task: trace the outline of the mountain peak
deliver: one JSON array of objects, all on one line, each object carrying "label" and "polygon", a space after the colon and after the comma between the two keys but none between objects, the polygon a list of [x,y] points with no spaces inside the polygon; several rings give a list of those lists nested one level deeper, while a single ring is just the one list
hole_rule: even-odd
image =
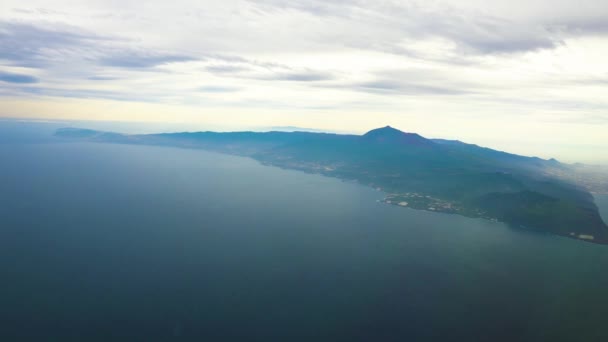
[{"label": "mountain peak", "polygon": [[377,143],[401,145],[409,145],[429,147],[436,145],[433,142],[415,133],[407,133],[387,125],[387,126],[371,130],[363,135],[363,139]]},{"label": "mountain peak", "polygon": [[364,136],[377,135],[396,135],[405,134],[405,132],[403,132],[397,129],[392,127],[388,124],[387,126],[371,130],[368,132],[364,134]]}]

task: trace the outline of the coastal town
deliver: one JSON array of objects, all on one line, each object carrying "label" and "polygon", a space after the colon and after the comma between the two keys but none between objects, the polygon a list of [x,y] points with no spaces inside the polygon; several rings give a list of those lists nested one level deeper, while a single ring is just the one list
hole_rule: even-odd
[{"label": "coastal town", "polygon": [[412,209],[451,214],[458,214],[464,216],[476,218],[482,218],[496,222],[498,222],[496,218],[491,217],[479,209],[471,208],[461,204],[414,192],[406,192],[404,193],[396,193],[388,194],[381,202],[391,205],[403,207],[407,207]]}]

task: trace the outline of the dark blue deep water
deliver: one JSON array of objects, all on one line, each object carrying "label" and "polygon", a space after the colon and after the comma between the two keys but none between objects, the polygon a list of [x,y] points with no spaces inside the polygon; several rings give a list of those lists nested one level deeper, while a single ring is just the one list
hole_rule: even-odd
[{"label": "dark blue deep water", "polygon": [[[406,209],[375,203],[383,194],[353,183],[261,165],[249,159],[186,149],[102,144],[37,142],[6,138],[0,145],[0,341],[484,341],[608,341],[608,247],[542,234],[513,230],[499,223]],[[608,197],[597,198],[608,219]]]}]

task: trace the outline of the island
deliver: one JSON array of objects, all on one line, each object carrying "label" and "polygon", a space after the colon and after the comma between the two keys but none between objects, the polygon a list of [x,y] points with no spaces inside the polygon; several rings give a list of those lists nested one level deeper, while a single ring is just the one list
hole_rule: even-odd
[{"label": "island", "polygon": [[384,203],[407,208],[452,214],[503,222],[513,227],[549,233],[599,244],[608,244],[608,227],[601,217],[588,189],[570,180],[574,166],[562,163],[556,160],[516,155],[454,140],[428,139],[418,134],[406,132],[388,126],[357,135],[304,132],[193,132],[150,134],[124,134],[76,128],[59,129],[54,135],[65,140],[128,144],[154,145],[201,149],[253,158],[266,165],[292,169],[355,181],[373,187],[386,193]]}]

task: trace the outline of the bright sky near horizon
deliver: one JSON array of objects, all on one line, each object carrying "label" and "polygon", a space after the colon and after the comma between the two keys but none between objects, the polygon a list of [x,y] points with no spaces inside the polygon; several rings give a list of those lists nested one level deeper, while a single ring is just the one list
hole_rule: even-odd
[{"label": "bright sky near horizon", "polygon": [[179,124],[185,128],[231,130],[284,126],[295,126],[345,132],[363,132],[386,124],[429,137],[452,138],[522,154],[573,161],[608,163],[608,3],[604,0],[455,0],[433,1],[348,0],[323,1],[319,0],[132,1],[4,0],[0,4],[0,117],[66,120],[108,120]]}]

